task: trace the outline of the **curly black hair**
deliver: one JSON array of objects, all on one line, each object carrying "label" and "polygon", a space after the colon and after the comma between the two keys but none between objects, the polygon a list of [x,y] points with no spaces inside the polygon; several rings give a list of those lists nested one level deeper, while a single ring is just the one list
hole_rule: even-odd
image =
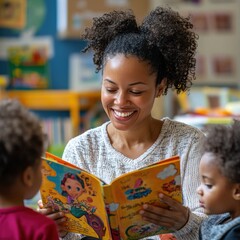
[{"label": "curly black hair", "polygon": [[39,161],[42,154],[44,150],[44,146],[45,136],[42,130],[41,124],[39,119],[35,115],[29,111],[16,100],[5,99],[0,101],[0,192],[5,191],[6,188],[11,186],[15,181],[18,176],[29,166],[33,166]]},{"label": "curly black hair", "polygon": [[195,56],[196,52],[198,35],[191,30],[193,26],[188,18],[184,18],[170,8],[157,7],[148,14],[139,26],[132,10],[120,11],[113,11],[102,15],[101,17],[93,18],[93,23],[91,27],[86,28],[82,38],[88,41],[86,47],[82,50],[85,52],[91,49],[94,51],[93,61],[96,66],[96,71],[101,70],[108,59],[120,53],[126,56],[137,56],[141,61],[146,61],[150,64],[152,73],[157,73],[156,85],[160,83],[165,76],[167,81],[164,93],[166,95],[169,88],[174,88],[177,93],[186,91],[190,88],[195,77],[195,69],[196,61]]},{"label": "curly black hair", "polygon": [[235,183],[240,183],[240,121],[235,119],[231,125],[218,125],[210,126],[206,129],[207,135],[204,145],[205,152],[213,153],[216,157],[217,164],[222,174],[226,177],[231,181]]}]

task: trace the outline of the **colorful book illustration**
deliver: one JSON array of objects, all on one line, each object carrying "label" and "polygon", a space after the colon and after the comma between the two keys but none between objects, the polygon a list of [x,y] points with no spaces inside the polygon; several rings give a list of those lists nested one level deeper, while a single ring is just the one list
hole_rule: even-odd
[{"label": "colorful book illustration", "polygon": [[42,199],[44,206],[65,212],[67,219],[65,226],[66,230],[70,232],[80,233],[97,239],[110,240],[116,240],[120,239],[133,240],[150,236],[172,232],[168,229],[143,220],[139,212],[143,204],[150,204],[159,205],[164,207],[164,203],[160,202],[158,194],[161,192],[170,196],[177,201],[182,202],[182,197],[180,173],[180,160],[178,156],[174,156],[151,165],[122,175],[115,179],[109,185],[94,175],[65,161],[58,157],[48,152],[43,160],[43,182],[40,190]]}]

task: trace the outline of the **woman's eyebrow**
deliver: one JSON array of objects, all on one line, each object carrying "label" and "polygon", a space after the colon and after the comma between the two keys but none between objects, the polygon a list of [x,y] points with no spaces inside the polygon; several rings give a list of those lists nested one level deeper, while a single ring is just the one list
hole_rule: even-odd
[{"label": "woman's eyebrow", "polygon": [[109,79],[104,79],[104,81],[114,84],[117,84],[115,82]]},{"label": "woman's eyebrow", "polygon": [[[135,82],[130,84],[129,85],[129,86],[140,85],[146,85],[146,83],[140,82]],[[115,82],[111,80],[106,78],[106,79],[103,80],[112,84],[116,84],[115,85],[117,84]]]},{"label": "woman's eyebrow", "polygon": [[130,86],[142,84],[140,85],[146,85],[146,83],[140,82],[137,82],[129,84]]}]

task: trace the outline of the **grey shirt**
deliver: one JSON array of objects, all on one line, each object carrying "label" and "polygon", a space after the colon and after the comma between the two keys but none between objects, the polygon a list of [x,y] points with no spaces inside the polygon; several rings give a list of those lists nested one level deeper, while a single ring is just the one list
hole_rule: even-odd
[{"label": "grey shirt", "polygon": [[[145,166],[159,161],[159,160],[171,157],[175,155],[179,155],[181,160],[181,172],[183,196],[183,204],[191,209],[191,211],[187,224],[180,230],[174,234],[179,239],[190,240],[194,240],[198,239],[199,226],[202,220],[205,216],[199,206],[199,202],[196,190],[200,183],[199,168],[199,164],[202,154],[202,142],[204,135],[199,129],[164,117],[164,122],[160,133],[157,139],[149,149],[136,159],[131,159],[125,156],[112,147],[107,131],[108,122],[99,127],[89,130],[82,134],[70,140],[66,146],[63,155],[64,159],[94,174],[107,183],[109,183],[117,177],[127,172],[132,171]],[[81,239],[80,235],[70,233],[63,239]],[[160,239],[156,236],[147,239]]]},{"label": "grey shirt", "polygon": [[227,212],[226,214],[218,215],[213,215],[211,216],[207,219],[202,222],[201,230],[200,231],[200,235],[199,239],[204,240],[239,240],[240,238],[240,217],[238,217],[230,221],[229,222],[230,216]]}]

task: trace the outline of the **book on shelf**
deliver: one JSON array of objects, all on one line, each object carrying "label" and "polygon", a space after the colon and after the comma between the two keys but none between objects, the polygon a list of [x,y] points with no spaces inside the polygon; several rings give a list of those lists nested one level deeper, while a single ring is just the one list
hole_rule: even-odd
[{"label": "book on shelf", "polygon": [[143,204],[151,204],[166,207],[159,199],[159,193],[161,192],[171,197],[179,202],[182,202],[182,197],[180,173],[180,160],[178,156],[171,157],[137,170],[126,173],[118,177],[108,184],[94,175],[52,154],[47,152],[43,158],[42,166],[43,182],[40,191],[44,207],[50,207],[58,211],[64,211],[67,218],[65,225],[66,231],[78,233],[98,239],[108,240],[113,239],[130,239],[132,240],[160,234],[170,233],[172,231],[167,228],[144,221],[139,213]]}]

